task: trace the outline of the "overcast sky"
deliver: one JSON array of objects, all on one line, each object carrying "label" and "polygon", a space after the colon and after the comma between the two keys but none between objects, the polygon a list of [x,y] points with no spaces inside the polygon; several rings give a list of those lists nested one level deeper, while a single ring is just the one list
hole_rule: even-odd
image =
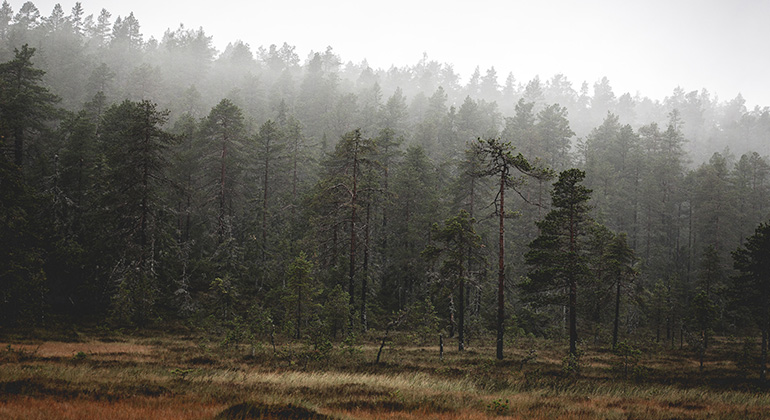
[{"label": "overcast sky", "polygon": [[[578,90],[584,80],[591,85],[605,75],[617,95],[628,92],[661,100],[679,86],[688,91],[706,88],[724,102],[741,93],[750,109],[755,105],[770,106],[770,0],[506,0],[443,1],[395,0],[376,2],[364,0],[295,0],[251,1],[220,0],[203,2],[168,0],[82,0],[86,14],[98,15],[102,7],[111,12],[113,19],[133,11],[140,23],[145,40],[152,36],[159,39],[167,28],[176,29],[181,22],[188,28],[203,27],[220,51],[230,42],[240,39],[253,46],[288,43],[296,47],[303,61],[310,51],[324,51],[328,45],[346,62],[367,60],[373,68],[414,65],[427,53],[429,59],[451,64],[465,81],[477,65],[483,72],[494,65],[502,82],[510,71],[523,84],[536,75],[545,80],[562,72]],[[50,15],[56,0],[33,1],[44,17]],[[68,0],[60,2],[67,15],[75,2]],[[10,0],[15,13],[24,1]]]}]

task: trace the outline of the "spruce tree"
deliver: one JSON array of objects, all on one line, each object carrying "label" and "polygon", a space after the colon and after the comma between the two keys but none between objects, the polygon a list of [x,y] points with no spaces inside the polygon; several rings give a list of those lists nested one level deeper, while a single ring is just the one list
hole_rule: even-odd
[{"label": "spruce tree", "polygon": [[[42,81],[45,72],[35,67],[31,60],[36,50],[25,44],[20,49],[14,49],[15,56],[13,60],[0,64],[0,138],[4,142],[11,138],[14,159],[14,163],[18,166],[22,166],[24,162],[25,148],[25,140],[34,132],[38,132],[42,130],[46,121],[53,119],[56,115],[56,110],[54,106],[60,99],[43,86]],[[5,148],[5,144],[0,147]]]},{"label": "spruce tree", "polygon": [[760,380],[764,382],[767,376],[768,332],[770,328],[770,257],[770,223],[762,223],[755,229],[755,233],[746,239],[745,245],[733,252],[734,267],[739,273],[734,279],[732,291],[736,306],[745,310],[759,326],[761,331],[761,351]]},{"label": "spruce tree", "polygon": [[482,246],[481,239],[474,229],[475,221],[466,210],[461,210],[458,214],[445,220],[442,227],[435,223],[431,229],[433,243],[424,249],[422,255],[431,260],[442,260],[438,271],[441,278],[450,282],[450,290],[453,294],[455,289],[459,292],[458,327],[458,350],[463,351],[465,347],[464,336],[465,330],[464,326],[465,314],[465,288],[471,274],[468,265],[471,260],[480,260],[479,250]]},{"label": "spruce tree", "polygon": [[528,276],[520,285],[526,300],[537,306],[548,304],[562,304],[568,308],[569,352],[572,357],[577,356],[577,302],[578,286],[589,275],[589,267],[583,243],[587,233],[590,219],[588,202],[592,191],[581,184],[586,174],[577,168],[561,172],[552,192],[552,201],[553,209],[537,224],[541,234],[530,244],[530,248],[525,257],[530,269]]}]

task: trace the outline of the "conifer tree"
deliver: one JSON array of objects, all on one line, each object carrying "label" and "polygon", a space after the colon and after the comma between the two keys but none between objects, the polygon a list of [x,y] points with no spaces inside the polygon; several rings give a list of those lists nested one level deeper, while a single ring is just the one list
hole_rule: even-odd
[{"label": "conifer tree", "polygon": [[348,291],[350,302],[350,323],[353,324],[353,318],[357,261],[360,248],[358,231],[360,227],[359,218],[359,212],[361,204],[360,187],[366,167],[374,163],[373,159],[376,155],[376,145],[374,140],[364,137],[359,130],[353,130],[342,137],[338,143],[333,154],[329,155],[324,164],[326,173],[319,183],[314,200],[315,205],[322,215],[321,229],[325,231],[323,236],[332,233],[331,250],[331,264],[335,264],[337,249],[341,241],[339,237],[340,227],[347,225],[349,237],[348,247]]},{"label": "conifer tree", "polygon": [[458,350],[463,351],[465,347],[465,329],[464,325],[465,315],[465,288],[470,276],[468,264],[473,259],[479,260],[480,256],[478,252],[482,246],[480,237],[475,231],[473,226],[475,221],[466,210],[461,210],[458,214],[445,220],[442,228],[437,224],[433,225],[431,230],[433,242],[423,251],[423,255],[430,260],[441,259],[439,273],[443,279],[449,280],[451,285],[450,289],[453,294],[455,289],[459,292],[458,325]]},{"label": "conifer tree", "polygon": [[610,243],[607,252],[605,256],[609,264],[609,274],[615,287],[615,302],[613,322],[612,349],[616,348],[618,343],[620,318],[620,309],[622,288],[633,280],[635,273],[633,266],[636,261],[633,249],[630,248],[627,243],[627,237],[625,233],[615,234]]},{"label": "conifer tree", "polygon": [[499,177],[499,187],[495,201],[497,212],[499,217],[498,276],[497,307],[497,335],[496,358],[503,359],[504,309],[505,277],[506,273],[505,262],[505,247],[504,243],[506,214],[505,205],[505,193],[509,188],[518,191],[528,177],[536,179],[548,179],[551,175],[551,171],[546,169],[534,166],[520,153],[514,155],[515,149],[510,142],[506,142],[494,139],[479,139],[471,145],[472,150],[483,160],[482,168],[475,175],[481,177]]},{"label": "conifer tree", "polygon": [[43,129],[45,121],[55,118],[56,112],[54,106],[60,99],[43,86],[42,81],[45,72],[35,67],[31,60],[36,50],[25,44],[19,49],[14,49],[15,56],[13,60],[0,64],[0,138],[4,142],[13,141],[13,161],[18,166],[23,166],[27,137]]},{"label": "conifer tree", "polygon": [[770,257],[770,223],[762,223],[755,229],[755,233],[746,239],[745,245],[733,252],[734,267],[739,273],[734,279],[732,294],[735,298],[737,306],[747,309],[750,315],[760,328],[761,334],[761,359],[759,376],[761,381],[765,381],[767,376],[768,334],[770,327]]},{"label": "conifer tree", "polygon": [[319,293],[319,289],[313,277],[313,265],[304,252],[300,253],[289,266],[286,273],[288,278],[287,284],[288,288],[288,294],[285,299],[287,306],[287,312],[292,312],[295,329],[295,339],[302,339],[302,326],[307,325],[310,313],[312,313],[314,301]]},{"label": "conifer tree", "polygon": [[526,299],[536,305],[561,304],[568,307],[569,351],[571,356],[577,356],[577,296],[579,283],[588,276],[589,269],[583,243],[588,231],[590,190],[581,184],[586,175],[582,170],[570,169],[561,172],[552,192],[552,202],[553,208],[538,225],[541,234],[531,243],[526,256],[527,263],[531,268],[527,278],[520,285]]},{"label": "conifer tree", "polygon": [[157,263],[165,236],[161,233],[166,229],[163,187],[166,182],[167,151],[175,139],[161,128],[167,120],[168,112],[158,110],[156,104],[147,101],[135,102],[127,100],[111,107],[105,113],[102,131],[106,159],[109,169],[107,176],[110,191],[103,206],[112,219],[113,240],[117,241],[114,252],[117,289],[114,305],[115,316],[122,321],[145,323],[151,316],[157,296]]},{"label": "conifer tree", "polygon": [[203,135],[211,141],[206,143],[211,149],[205,151],[203,158],[208,170],[218,175],[211,177],[213,184],[212,189],[216,196],[217,210],[217,218],[216,229],[218,242],[222,243],[232,235],[232,226],[231,222],[234,215],[233,200],[241,184],[240,179],[240,162],[243,158],[245,131],[244,118],[241,109],[228,99],[224,99],[213,108],[203,123]]}]

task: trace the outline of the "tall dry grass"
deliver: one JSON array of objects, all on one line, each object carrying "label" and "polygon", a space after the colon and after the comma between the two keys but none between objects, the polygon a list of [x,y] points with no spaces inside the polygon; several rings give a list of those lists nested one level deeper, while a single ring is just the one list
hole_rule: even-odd
[{"label": "tall dry grass", "polygon": [[644,365],[643,377],[620,377],[613,367],[617,357],[601,347],[586,349],[580,376],[567,376],[560,370],[564,346],[541,340],[526,340],[511,348],[504,361],[494,359],[494,348],[473,348],[465,352],[447,351],[442,361],[435,348],[402,346],[388,349],[381,364],[374,364],[377,345],[364,343],[353,348],[339,347],[322,356],[306,345],[288,342],[273,351],[272,346],[232,346],[224,348],[211,341],[164,336],[107,342],[92,340],[79,343],[52,342],[0,344],[0,419],[89,419],[93,418],[210,419],[229,407],[248,401],[277,405],[296,404],[335,418],[357,419],[619,418],[664,419],[763,418],[770,410],[770,396],[758,387],[751,375],[739,370],[733,360],[737,343],[717,340],[703,373],[691,353],[654,346],[645,349],[640,363]]}]

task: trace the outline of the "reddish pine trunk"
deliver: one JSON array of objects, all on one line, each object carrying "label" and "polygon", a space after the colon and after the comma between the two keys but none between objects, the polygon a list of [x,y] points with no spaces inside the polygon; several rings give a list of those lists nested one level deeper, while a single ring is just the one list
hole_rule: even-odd
[{"label": "reddish pine trunk", "polygon": [[351,314],[349,315],[351,331],[353,326],[354,291],[355,262],[356,252],[356,243],[355,224],[356,216],[357,194],[357,156],[358,138],[355,139],[353,162],[353,182],[351,196],[351,207],[350,230],[350,246],[349,283],[348,287],[349,295],[349,303]]},{"label": "reddish pine trunk", "polygon": [[364,249],[363,272],[362,279],[361,302],[361,320],[363,331],[367,330],[367,306],[368,272],[369,248],[370,233],[369,228],[371,210],[371,206],[369,202],[367,202],[366,209],[366,219],[364,235],[365,235],[364,242]]},{"label": "reddish pine trunk", "polygon": [[505,206],[504,196],[507,171],[503,171],[501,175],[500,186],[499,235],[498,275],[498,289],[497,330],[496,355],[499,360],[503,360],[504,308],[504,293],[505,273],[504,250],[504,236],[505,230],[504,225],[505,213],[504,204]]}]

